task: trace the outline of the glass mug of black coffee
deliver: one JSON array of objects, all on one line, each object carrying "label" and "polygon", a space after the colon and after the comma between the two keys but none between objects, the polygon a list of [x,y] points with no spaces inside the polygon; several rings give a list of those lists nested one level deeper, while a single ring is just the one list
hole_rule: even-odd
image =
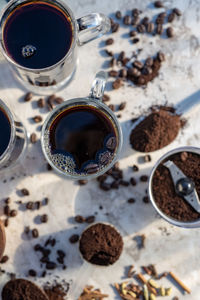
[{"label": "glass mug of black coffee", "polygon": [[43,152],[49,164],[60,174],[70,179],[91,179],[100,176],[113,166],[119,156],[122,144],[122,135],[121,128],[116,117],[110,109],[101,101],[103,96],[106,82],[106,73],[101,71],[96,76],[89,97],[82,98],[78,98],[66,101],[55,108],[48,116],[43,126],[41,139]]},{"label": "glass mug of black coffee", "polygon": [[12,0],[7,5],[3,11],[0,18],[0,29],[1,49],[5,57],[9,62],[17,77],[26,88],[36,93],[47,94],[62,88],[69,83],[75,73],[77,61],[77,47],[100,37],[110,30],[110,19],[103,14],[93,13],[76,20],[70,8],[63,2],[59,0]]},{"label": "glass mug of black coffee", "polygon": [[0,141],[1,139],[0,148],[0,172],[4,172],[15,166],[19,162],[20,162],[24,155],[25,151],[27,147],[27,136],[26,131],[23,125],[10,110],[2,100],[0,100]]}]

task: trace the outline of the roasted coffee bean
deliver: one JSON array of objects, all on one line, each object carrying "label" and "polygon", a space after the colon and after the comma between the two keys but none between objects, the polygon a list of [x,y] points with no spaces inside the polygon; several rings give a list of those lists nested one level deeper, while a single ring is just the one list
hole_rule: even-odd
[{"label": "roasted coffee bean", "polygon": [[149,22],[149,18],[148,17],[144,17],[141,22],[141,24],[145,25],[146,27]]},{"label": "roasted coffee bean", "polygon": [[143,24],[139,24],[138,26],[137,24],[137,31],[140,33],[144,33],[146,30],[145,26]]},{"label": "roasted coffee bean", "polygon": [[33,229],[32,232],[33,239],[34,238],[38,238],[39,237],[39,233],[37,229]]},{"label": "roasted coffee bean", "polygon": [[25,226],[24,231],[24,233],[28,235],[30,231],[30,227],[29,226]]},{"label": "roasted coffee bean", "polygon": [[149,67],[145,66],[142,70],[142,73],[145,75],[149,75],[153,73],[151,72],[153,72],[151,67]]},{"label": "roasted coffee bean", "polygon": [[64,102],[64,99],[61,97],[56,97],[54,100],[54,101],[56,104],[60,104]]},{"label": "roasted coffee bean", "polygon": [[120,185],[127,187],[128,187],[130,183],[129,182],[124,180],[120,180]]},{"label": "roasted coffee bean", "polygon": [[126,66],[126,65],[130,60],[130,58],[124,58],[122,62],[122,65],[125,66]]},{"label": "roasted coffee bean", "polygon": [[151,160],[151,156],[147,154],[147,155],[144,156],[144,161],[146,162],[150,162]]},{"label": "roasted coffee bean", "polygon": [[44,205],[48,205],[49,203],[49,199],[50,198],[46,197],[44,199]]},{"label": "roasted coffee bean", "polygon": [[41,116],[37,115],[38,116],[33,117],[33,121],[36,123],[38,123],[42,122],[43,118]]},{"label": "roasted coffee bean", "polygon": [[165,60],[165,56],[163,52],[159,51],[157,54],[157,57],[160,62],[163,62]]},{"label": "roasted coffee bean", "polygon": [[126,201],[131,204],[132,204],[136,202],[134,198],[131,198]]},{"label": "roasted coffee bean", "polygon": [[136,68],[132,68],[132,75],[136,77],[139,77],[141,75],[141,71]]},{"label": "roasted coffee bean", "polygon": [[133,40],[133,44],[135,44],[139,42],[141,40],[138,38],[134,38]]},{"label": "roasted coffee bean", "polygon": [[143,199],[144,204],[145,203],[149,203],[150,201],[148,196],[144,196]]},{"label": "roasted coffee bean", "polygon": [[30,136],[30,140],[32,144],[35,144],[37,141],[37,137],[36,133],[32,133]]},{"label": "roasted coffee bean", "polygon": [[109,96],[106,94],[104,94],[102,100],[103,102],[107,102],[110,101],[110,96]]},{"label": "roasted coffee bean", "polygon": [[135,178],[133,177],[131,177],[130,181],[131,185],[136,186],[137,184],[137,182]]},{"label": "roasted coffee bean", "polygon": [[158,24],[156,28],[156,33],[160,35],[162,35],[163,31],[163,27],[162,24]]},{"label": "roasted coffee bean", "polygon": [[35,270],[31,269],[28,271],[28,275],[34,277],[38,276],[37,275],[37,272]]},{"label": "roasted coffee bean", "polygon": [[160,24],[163,25],[164,23],[164,18],[160,17],[157,17],[156,22],[156,24]]},{"label": "roasted coffee bean", "polygon": [[119,24],[117,23],[113,23],[115,24],[111,25],[111,29],[112,33],[114,33],[118,32],[119,28]]},{"label": "roasted coffee bean", "polygon": [[64,264],[64,258],[62,257],[58,257],[57,259],[58,263],[63,264]]},{"label": "roasted coffee bean", "polygon": [[33,94],[30,92],[29,92],[25,95],[24,100],[25,102],[29,102],[33,97]]},{"label": "roasted coffee bean", "polygon": [[113,111],[115,111],[115,106],[113,104],[109,104],[108,107]]},{"label": "roasted coffee bean", "polygon": [[36,201],[35,204],[36,209],[39,210],[41,208],[42,204],[40,201]]},{"label": "roasted coffee bean", "polygon": [[69,239],[70,243],[72,243],[73,244],[78,242],[79,240],[79,235],[76,234],[72,235]]},{"label": "roasted coffee bean", "polygon": [[137,60],[136,59],[133,63],[133,66],[139,69],[142,69],[144,65],[143,63]]},{"label": "roasted coffee bean", "polygon": [[114,24],[114,20],[110,17],[111,26],[112,25]]},{"label": "roasted coffee bean", "polygon": [[166,30],[166,35],[167,33],[168,38],[172,38],[174,35],[174,31],[172,27],[168,27]]},{"label": "roasted coffee bean", "polygon": [[62,250],[57,250],[57,253],[59,257],[63,257],[63,259],[66,255],[64,251]]},{"label": "roasted coffee bean", "polygon": [[145,64],[147,67],[151,67],[153,64],[154,63],[153,58],[150,57],[146,59]]},{"label": "roasted coffee bean", "polygon": [[106,148],[108,148],[110,150],[114,150],[116,148],[117,142],[115,137],[110,137],[106,143]]},{"label": "roasted coffee bean", "polygon": [[111,184],[111,188],[114,189],[118,189],[119,187],[119,180],[114,180]]},{"label": "roasted coffee bean", "polygon": [[113,57],[110,62],[110,67],[112,67],[116,65],[117,64],[117,60]]},{"label": "roasted coffee bean", "polygon": [[129,34],[130,36],[131,37],[135,37],[137,35],[137,31],[133,30],[132,31],[131,30]]},{"label": "roasted coffee bean", "polygon": [[134,172],[138,172],[139,171],[139,167],[137,165],[133,165],[133,170]]},{"label": "roasted coffee bean", "polygon": [[183,13],[179,10],[181,9],[175,8],[174,7],[173,11],[177,16],[181,16],[182,14]]},{"label": "roasted coffee bean", "polygon": [[113,89],[119,89],[122,85],[122,83],[121,78],[120,80],[119,78],[115,80],[112,84]]},{"label": "roasted coffee bean", "polygon": [[117,11],[115,14],[115,16],[117,19],[121,19],[122,18],[122,14],[121,11]]},{"label": "roasted coffee bean", "polygon": [[54,101],[56,97],[56,96],[57,95],[54,94],[50,95],[47,99],[47,103],[49,111],[50,110],[52,110],[54,106]]},{"label": "roasted coffee bean", "polygon": [[76,215],[78,216],[74,216],[76,217],[74,218],[77,223],[81,223],[80,224],[85,222],[85,218],[83,216],[79,215]]},{"label": "roasted coffee bean", "polygon": [[124,110],[126,106],[126,102],[122,102],[119,106],[119,110]]},{"label": "roasted coffee bean", "polygon": [[155,27],[154,25],[155,24],[151,22],[147,24],[146,29],[147,27],[147,32],[150,33],[152,33],[153,32]]},{"label": "roasted coffee bean", "polygon": [[9,196],[8,198],[7,198],[4,200],[6,204],[10,204],[11,202],[11,200]]},{"label": "roasted coffee bean", "polygon": [[34,251],[38,252],[36,251],[42,251],[43,249],[43,248],[40,244],[36,244],[34,247]]},{"label": "roasted coffee bean", "polygon": [[1,258],[0,263],[2,264],[6,263],[9,259],[10,258],[6,255],[5,255]]},{"label": "roasted coffee bean", "polygon": [[99,160],[100,164],[105,165],[106,165],[110,162],[112,157],[111,158],[111,153],[109,151],[105,151],[107,152],[102,153]]},{"label": "roasted coffee bean", "polygon": [[175,12],[174,14],[173,12],[169,14],[168,17],[168,22],[170,22],[170,23],[174,21],[175,17]]},{"label": "roasted coffee bean", "polygon": [[104,190],[105,191],[109,191],[111,189],[111,185],[110,184],[103,181],[101,182],[100,183],[100,189]]},{"label": "roasted coffee bean", "polygon": [[6,216],[10,216],[10,209],[9,205],[5,205],[7,206],[4,206],[4,213]]},{"label": "roasted coffee bean", "polygon": [[147,82],[144,76],[142,74],[138,79],[137,84],[138,82],[138,85],[142,86],[140,85],[145,85]]},{"label": "roasted coffee bean", "polygon": [[107,55],[112,57],[114,54],[113,52],[106,49],[105,51]]},{"label": "roasted coffee bean", "polygon": [[24,196],[29,196],[30,194],[29,190],[25,188],[21,189],[21,194]]},{"label": "roasted coffee bean", "polygon": [[46,269],[51,270],[57,269],[56,268],[57,266],[55,262],[52,262],[50,261],[46,263]]},{"label": "roasted coffee bean", "polygon": [[156,1],[155,0],[154,5],[156,8],[160,8],[164,7],[164,4],[160,1]]},{"label": "roasted coffee bean", "polygon": [[91,174],[95,173],[99,171],[99,166],[97,165],[99,164],[91,163],[87,165],[84,169],[87,174]]},{"label": "roasted coffee bean", "polygon": [[88,216],[85,220],[85,222],[89,224],[94,223],[95,219],[95,216]]},{"label": "roasted coffee bean", "polygon": [[45,104],[45,102],[43,98],[40,98],[37,102],[37,106],[40,108],[44,108]]},{"label": "roasted coffee bean", "polygon": [[17,210],[13,210],[15,209],[11,210],[10,215],[10,217],[16,217],[17,215]]},{"label": "roasted coffee bean", "polygon": [[78,180],[79,185],[85,185],[89,182],[87,180]]},{"label": "roasted coffee bean", "polygon": [[140,177],[140,181],[143,182],[147,182],[148,180],[148,176],[147,175],[143,175]]},{"label": "roasted coffee bean", "polygon": [[107,45],[112,45],[114,43],[114,39],[110,38],[106,40],[105,43]]},{"label": "roasted coffee bean", "polygon": [[123,61],[123,60],[125,57],[125,51],[121,51],[119,55],[117,60],[119,61]]},{"label": "roasted coffee bean", "polygon": [[126,25],[131,25],[131,17],[128,15],[126,15],[123,19],[123,23]]},{"label": "roasted coffee bean", "polygon": [[158,15],[159,18],[163,18],[163,19],[167,16],[166,12],[163,12]]},{"label": "roasted coffee bean", "polygon": [[45,214],[41,216],[41,222],[43,223],[47,223],[48,221],[48,216],[49,215]]},{"label": "roasted coffee bean", "polygon": [[119,72],[119,77],[124,78],[128,77],[127,76],[127,69],[121,69]]},{"label": "roasted coffee bean", "polygon": [[109,72],[109,76],[112,77],[118,77],[118,71],[112,70],[110,71]]},{"label": "roasted coffee bean", "polygon": [[4,221],[4,226],[7,227],[8,227],[9,223],[9,219],[7,217]]},{"label": "roasted coffee bean", "polygon": [[135,17],[133,17],[131,23],[134,27],[135,26],[139,24],[140,20],[141,19],[137,16]]},{"label": "roasted coffee bean", "polygon": [[108,175],[106,174],[104,174],[102,175],[98,177],[97,176],[97,181],[102,182],[103,182],[107,179]]},{"label": "roasted coffee bean", "polygon": [[141,12],[140,10],[136,8],[137,9],[133,9],[132,12],[132,16],[136,17],[137,15],[138,17]]}]

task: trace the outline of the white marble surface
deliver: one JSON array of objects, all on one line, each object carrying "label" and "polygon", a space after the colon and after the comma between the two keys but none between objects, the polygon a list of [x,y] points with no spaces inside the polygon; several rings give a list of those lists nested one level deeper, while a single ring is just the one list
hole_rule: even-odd
[{"label": "white marble surface", "polygon": [[[3,184],[3,178],[11,178],[5,174],[1,175],[0,187],[1,195],[1,209],[3,205],[3,198],[10,196],[12,200],[12,207],[17,207],[14,201],[19,200],[17,190],[26,187],[30,189],[31,193],[30,197],[22,200],[39,200],[46,196],[50,197],[50,206],[42,208],[39,212],[19,212],[17,217],[12,219],[9,226],[6,230],[7,238],[6,253],[10,258],[9,262],[4,266],[7,271],[16,272],[17,276],[25,276],[28,269],[33,268],[39,271],[38,259],[35,253],[29,251],[36,242],[44,241],[47,236],[52,235],[58,240],[59,248],[63,248],[67,253],[66,263],[68,267],[66,271],[59,270],[44,280],[52,280],[56,276],[74,281],[69,298],[75,300],[85,284],[93,284],[109,294],[109,299],[119,299],[111,285],[124,279],[125,267],[133,263],[138,271],[140,266],[152,263],[156,264],[159,272],[171,270],[187,284],[192,290],[192,295],[183,295],[179,289],[173,287],[173,295],[179,296],[181,300],[200,300],[200,263],[199,259],[200,237],[199,229],[187,230],[174,227],[159,219],[151,205],[145,205],[142,201],[146,184],[139,184],[135,187],[122,188],[118,191],[104,192],[98,189],[95,181],[91,181],[88,185],[81,188],[73,182],[66,181],[52,172],[46,173],[46,164],[41,151],[40,142],[35,145],[29,145],[27,156],[20,169],[16,171],[15,180]],[[167,8],[179,7],[184,13],[180,20],[174,22],[176,37],[169,41],[165,38],[142,36],[140,44],[144,50],[141,54],[141,58],[155,53],[160,49],[165,52],[167,58],[161,69],[160,76],[145,89],[126,86],[118,91],[110,91],[111,102],[115,104],[127,101],[127,106],[120,120],[124,134],[124,144],[120,164],[124,171],[127,178],[133,175],[129,167],[138,161],[141,155],[130,148],[128,138],[132,125],[129,120],[143,109],[147,108],[154,103],[163,104],[166,100],[170,103],[175,105],[184,100],[188,108],[200,100],[199,84],[200,80],[200,9],[200,0],[173,0],[165,1]],[[81,262],[78,251],[78,245],[70,245],[67,238],[73,233],[81,233],[86,225],[81,225],[74,229],[75,225],[72,221],[72,217],[77,214],[90,215],[97,211],[97,221],[105,221],[114,224],[122,233],[124,240],[124,250],[120,260],[114,266],[107,268],[95,268]],[[60,93],[66,100],[71,98],[88,95],[95,73],[105,66],[105,59],[102,55],[104,37],[80,48],[79,53],[80,62],[76,77],[69,87]],[[24,91],[12,76],[6,62],[1,60],[0,71],[0,96],[23,121],[30,134],[38,127],[30,122],[30,118],[39,113],[34,101],[27,103],[22,103]],[[88,13],[97,11],[109,14],[120,8],[123,13],[135,7],[144,10],[146,15],[150,16],[163,10],[152,9],[148,0],[110,0],[69,0],[66,1],[78,17]],[[152,154],[152,163],[139,164],[141,170],[140,174],[149,174],[151,168],[158,158],[167,151],[178,146],[186,145],[199,146],[200,141],[199,124],[199,118],[200,104],[196,106],[186,114],[189,123],[173,144]],[[129,40],[121,37],[124,33],[128,33],[129,29],[124,27],[120,32],[114,35],[115,44],[109,47],[116,52],[126,49],[130,53],[140,45],[132,45]],[[27,225],[38,228],[40,232],[40,238],[36,240],[27,240],[22,234],[23,228]],[[136,243],[133,239],[136,234],[146,234],[146,249],[138,251]],[[34,225],[34,217],[39,214],[48,213],[50,221],[46,224],[40,225]],[[136,197],[136,203],[132,206],[125,203],[129,197]],[[163,285],[172,286],[168,279],[163,279]],[[8,277],[2,275],[0,281],[2,286]],[[43,280],[37,279],[38,284],[43,284]],[[98,210],[99,205],[104,206],[102,211]],[[1,6],[5,2],[0,0]],[[104,215],[109,212],[109,216]]]}]

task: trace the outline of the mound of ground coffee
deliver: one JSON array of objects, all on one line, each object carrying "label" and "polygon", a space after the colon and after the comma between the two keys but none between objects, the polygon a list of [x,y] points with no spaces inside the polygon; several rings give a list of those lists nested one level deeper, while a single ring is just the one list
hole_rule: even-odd
[{"label": "mound of ground coffee", "polygon": [[[163,164],[160,164],[156,170],[153,177],[152,184],[152,190],[154,199],[157,205],[163,213],[174,219],[185,222],[197,220],[200,216],[184,199],[177,195],[175,190],[173,181],[169,171]],[[200,156],[196,154],[189,152],[181,152],[167,158],[167,160],[173,161],[183,172],[186,176],[193,180],[198,195],[200,198]]]},{"label": "mound of ground coffee", "polygon": [[143,152],[151,152],[162,148],[166,146],[172,142],[177,136],[183,124],[182,120],[181,120],[180,116],[167,110],[163,108],[157,111],[154,111],[149,115],[133,129],[130,135],[130,141],[132,148],[138,151]]},{"label": "mound of ground coffee", "polygon": [[123,241],[121,236],[114,227],[102,223],[98,223],[91,226],[83,232],[82,236],[81,236],[79,249],[84,259],[93,264],[105,266],[111,265],[116,262],[119,258],[121,254],[123,247]]},{"label": "mound of ground coffee", "polygon": [[2,258],[5,248],[6,240],[4,226],[2,222],[0,220],[0,259]]},{"label": "mound of ground coffee", "polygon": [[2,300],[49,300],[47,296],[38,286],[31,282],[23,279],[16,279],[8,282],[7,282],[2,291]]}]

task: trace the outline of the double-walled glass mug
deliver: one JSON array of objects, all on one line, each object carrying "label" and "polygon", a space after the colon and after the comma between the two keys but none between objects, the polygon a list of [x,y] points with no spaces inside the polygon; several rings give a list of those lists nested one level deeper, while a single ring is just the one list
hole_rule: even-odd
[{"label": "double-walled glass mug", "polygon": [[27,89],[40,94],[47,94],[62,88],[68,84],[75,73],[77,62],[77,47],[102,36],[110,30],[110,19],[101,13],[93,13],[78,19],[75,19],[74,15],[70,8],[63,2],[59,0],[11,0],[3,10],[0,17],[0,46],[3,54],[10,64],[13,70],[15,75]]},{"label": "double-walled glass mug", "polygon": [[1,99],[0,102],[0,123],[1,129],[0,136],[1,140],[0,151],[0,173],[4,173],[21,161],[24,156],[25,151],[27,147],[28,140],[26,131],[23,125],[5,104]]},{"label": "double-walled glass mug", "polygon": [[56,107],[48,116],[43,125],[41,141],[43,152],[48,162],[59,174],[64,176],[69,179],[91,179],[100,176],[113,166],[119,156],[122,144],[122,133],[120,125],[117,119],[113,113],[102,101],[104,91],[106,82],[106,73],[102,71],[96,75],[89,97],[70,99]]}]

